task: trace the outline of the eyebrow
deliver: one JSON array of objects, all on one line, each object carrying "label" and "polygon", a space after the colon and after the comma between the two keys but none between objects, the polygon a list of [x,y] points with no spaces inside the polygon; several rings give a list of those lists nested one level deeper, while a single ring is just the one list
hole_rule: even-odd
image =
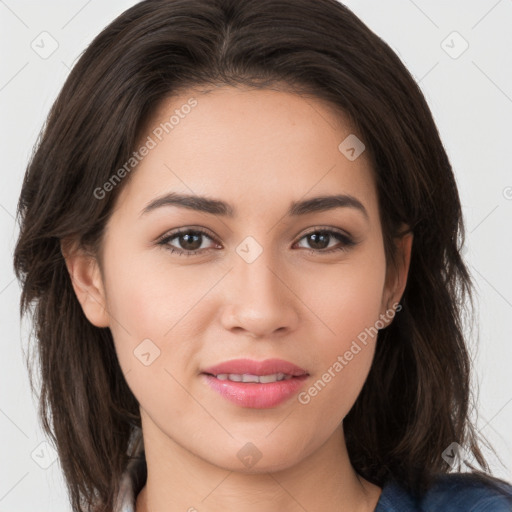
[{"label": "eyebrow", "polygon": [[[145,215],[159,208],[167,206],[176,206],[215,215],[232,218],[236,215],[235,209],[230,204],[218,199],[209,198],[202,196],[181,194],[172,192],[157,198],[149,202],[141,211],[140,216]],[[338,208],[352,208],[362,213],[366,220],[369,220],[369,215],[365,207],[358,199],[351,195],[345,194],[329,195],[319,196],[304,200],[293,202],[292,203],[287,213],[290,216],[298,216],[318,212],[326,211]]]}]

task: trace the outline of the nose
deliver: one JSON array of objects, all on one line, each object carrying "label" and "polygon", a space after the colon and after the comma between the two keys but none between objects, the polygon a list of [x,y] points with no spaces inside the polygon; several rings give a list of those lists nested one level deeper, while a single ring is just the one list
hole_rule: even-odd
[{"label": "nose", "polygon": [[281,336],[296,329],[299,319],[299,308],[300,302],[293,290],[290,273],[285,271],[282,265],[278,266],[275,259],[271,258],[270,251],[264,250],[255,261],[248,263],[241,258],[235,258],[234,268],[229,274],[229,281],[225,304],[221,317],[222,324],[224,328],[233,332],[242,332],[257,338],[276,336]]}]

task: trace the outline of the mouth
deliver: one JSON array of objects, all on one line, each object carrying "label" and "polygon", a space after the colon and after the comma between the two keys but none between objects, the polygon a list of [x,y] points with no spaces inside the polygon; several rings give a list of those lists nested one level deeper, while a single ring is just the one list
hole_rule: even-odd
[{"label": "mouth", "polygon": [[261,361],[245,359],[239,359],[225,362],[200,372],[202,377],[208,386],[229,401],[241,407],[254,408],[269,408],[276,407],[291,398],[303,385],[310,375],[307,371],[287,361],[276,359]]},{"label": "mouth", "polygon": [[264,384],[269,383],[292,379],[295,376],[283,373],[278,373],[266,375],[237,374],[231,374],[223,373],[218,375],[208,374],[222,381],[229,380],[233,382],[254,383],[262,383]]}]

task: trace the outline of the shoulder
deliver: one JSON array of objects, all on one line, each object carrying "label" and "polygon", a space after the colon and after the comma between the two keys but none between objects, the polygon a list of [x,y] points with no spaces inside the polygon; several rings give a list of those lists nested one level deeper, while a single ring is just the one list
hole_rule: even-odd
[{"label": "shoulder", "polygon": [[397,482],[391,482],[384,486],[378,505],[374,512],[398,512],[414,510],[420,512],[512,512],[512,485],[499,479],[472,473],[451,473],[438,475],[431,486],[420,499],[416,499]]},{"label": "shoulder", "polygon": [[422,499],[422,504],[425,512],[436,511],[456,512],[460,511],[483,512],[512,512],[512,485],[496,478],[472,473],[450,473],[448,474],[438,475],[434,483]]}]

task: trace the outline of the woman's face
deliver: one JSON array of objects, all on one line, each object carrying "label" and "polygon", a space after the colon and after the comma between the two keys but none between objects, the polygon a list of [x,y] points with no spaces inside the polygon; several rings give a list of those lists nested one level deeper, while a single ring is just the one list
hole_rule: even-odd
[{"label": "woman's face", "polygon": [[[375,331],[394,318],[393,304],[401,298],[408,266],[408,254],[398,281],[386,279],[386,263],[375,188],[367,152],[350,125],[321,101],[283,92],[224,87],[206,94],[195,91],[166,100],[148,126],[135,157],[139,163],[124,185],[105,232],[98,297],[104,302],[108,315],[87,300],[83,309],[94,324],[110,326],[121,367],[139,403],[146,437],[161,446],[178,446],[210,463],[234,470],[266,471],[289,467],[341,433],[342,421],[357,398],[371,366],[376,340]],[[243,374],[259,374],[258,382],[239,382]],[[236,359],[253,360],[249,366],[229,364]],[[257,364],[272,359],[281,360],[274,365]],[[227,368],[211,368],[227,361]]]}]

